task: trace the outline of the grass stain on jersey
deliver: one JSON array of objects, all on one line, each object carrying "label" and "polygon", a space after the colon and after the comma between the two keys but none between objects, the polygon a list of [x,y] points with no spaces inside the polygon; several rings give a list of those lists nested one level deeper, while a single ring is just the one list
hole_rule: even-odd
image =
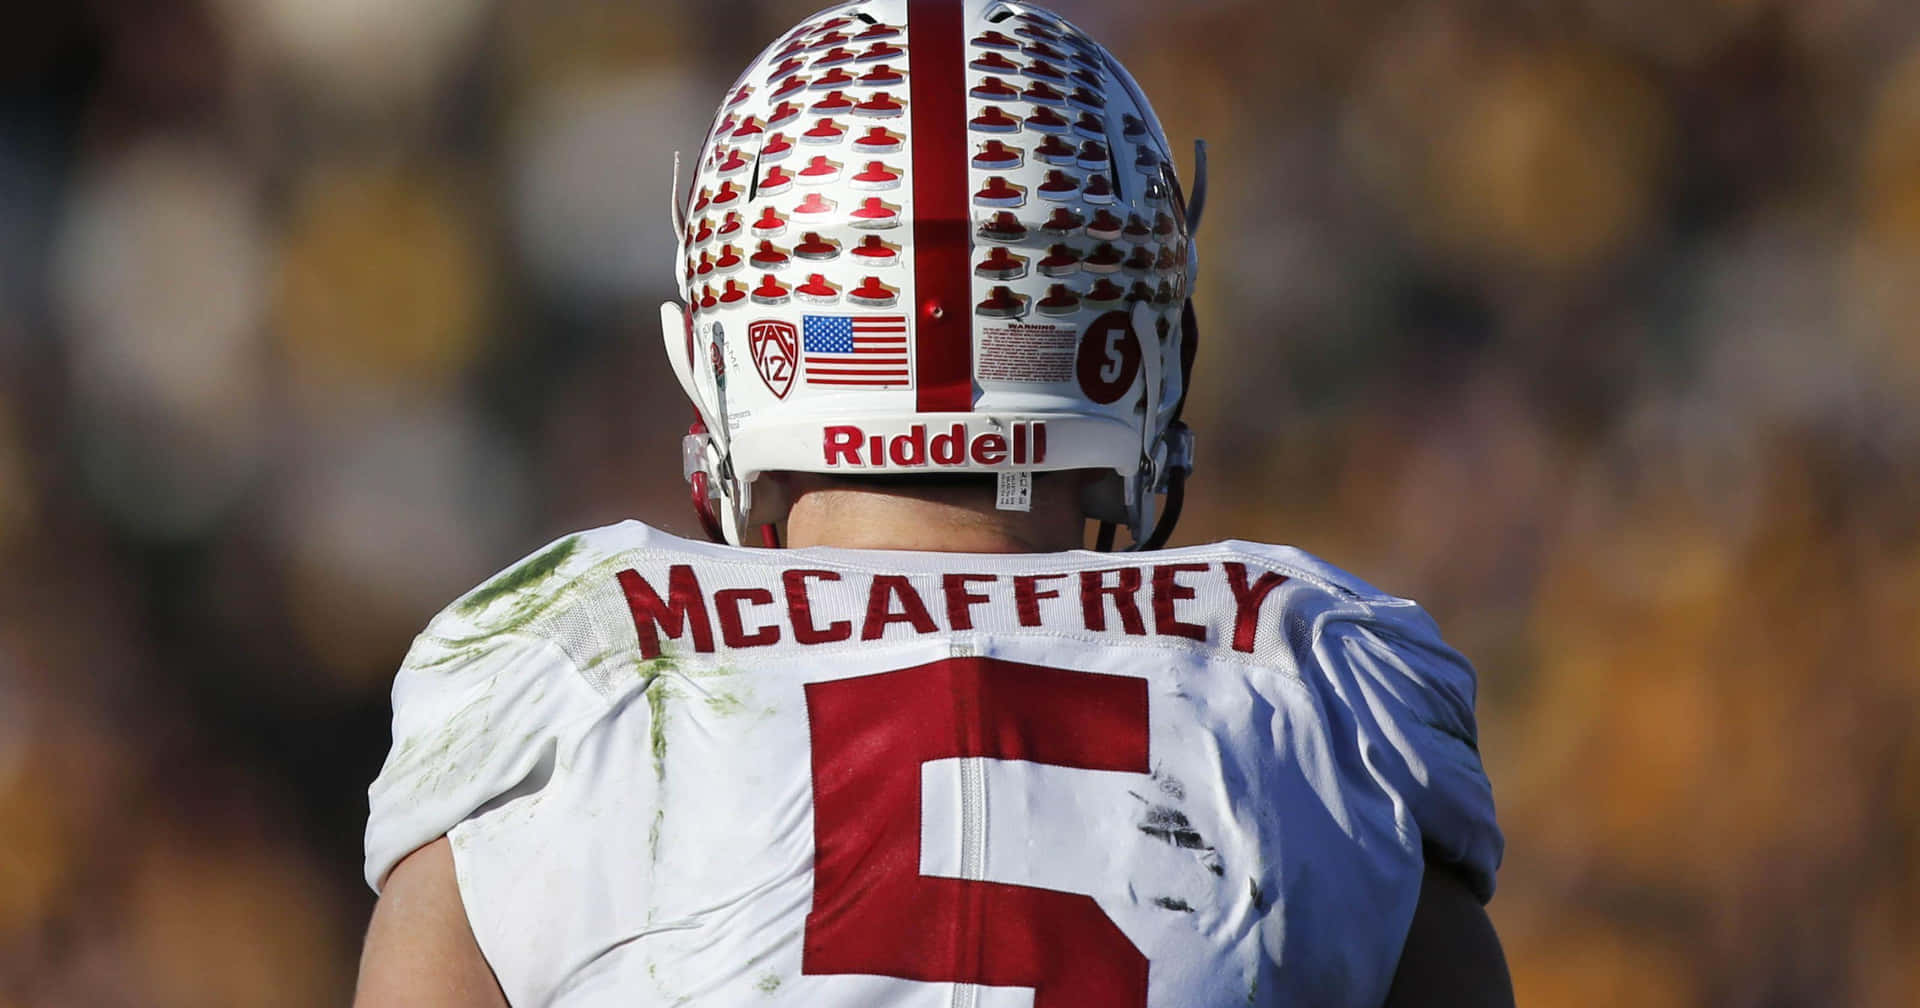
[{"label": "grass stain on jersey", "polygon": [[781,978],[777,975],[769,973],[761,978],[755,986],[763,993],[770,995],[776,992],[782,984]]},{"label": "grass stain on jersey", "polygon": [[[757,698],[739,667],[727,664],[707,664],[695,662],[691,667],[683,668],[676,664],[668,666],[667,670],[676,673],[680,686],[692,691],[714,716],[720,718],[733,718],[754,713],[763,718],[778,713],[773,707],[757,707]],[[714,680],[725,681],[716,684]]]},{"label": "grass stain on jersey", "polygon": [[[668,748],[666,732],[667,703],[670,686],[664,677],[656,672],[646,688],[647,703],[650,716],[650,756],[657,783],[656,809],[649,831],[648,842],[650,863],[658,866],[660,840],[664,818],[665,798],[665,764]],[[654,665],[662,660],[655,659]]]},{"label": "grass stain on jersey", "polygon": [[1166,910],[1189,913],[1195,912],[1193,907],[1183,899],[1163,896],[1151,900],[1154,905]]},{"label": "grass stain on jersey", "polygon": [[664,783],[666,758],[668,745],[665,729],[667,713],[666,707],[670,685],[661,677],[656,676],[645,688],[650,715],[649,738],[650,758],[657,780]]},{"label": "grass stain on jersey", "polygon": [[669,990],[659,976],[657,962],[649,962],[647,969],[647,976],[661,995],[662,1000],[669,1001],[676,1006],[688,1004],[692,998],[675,994]]},{"label": "grass stain on jersey", "polygon": [[432,741],[423,746],[421,737],[409,737],[392,758],[396,775],[413,781],[412,793],[416,796],[438,792],[458,771],[465,770],[464,783],[470,783],[481,771],[486,760],[467,758],[475,749],[488,747],[493,742],[493,713],[491,701],[498,679],[496,673],[476,696],[448,717]]},{"label": "grass stain on jersey", "polygon": [[483,610],[495,601],[540,585],[553,575],[578,549],[580,537],[575,535],[561,540],[543,552],[527,560],[476,589],[457,605],[458,613],[470,616]]},{"label": "grass stain on jersey", "polygon": [[748,706],[741,697],[731,692],[717,691],[706,696],[705,702],[711,711],[718,717],[732,717],[746,712]]},{"label": "grass stain on jersey", "polygon": [[[578,585],[600,569],[614,565],[609,561],[544,595],[537,592],[579,549],[581,536],[575,535],[562,540],[482,585],[438,615],[417,638],[402,667],[425,671],[457,670],[501,646],[502,638],[518,633],[547,638],[535,624],[558,607],[577,599]],[[495,614],[485,612],[495,603],[512,597],[513,602]]]}]

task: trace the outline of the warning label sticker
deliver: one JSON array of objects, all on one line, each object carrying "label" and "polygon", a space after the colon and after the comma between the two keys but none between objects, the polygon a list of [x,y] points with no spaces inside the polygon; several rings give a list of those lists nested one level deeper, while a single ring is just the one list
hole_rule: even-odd
[{"label": "warning label sticker", "polygon": [[1058,383],[1072,381],[1079,335],[1077,328],[1045,324],[1008,323],[1010,324],[982,326],[978,339],[978,358],[975,375],[979,380],[1033,383]]}]

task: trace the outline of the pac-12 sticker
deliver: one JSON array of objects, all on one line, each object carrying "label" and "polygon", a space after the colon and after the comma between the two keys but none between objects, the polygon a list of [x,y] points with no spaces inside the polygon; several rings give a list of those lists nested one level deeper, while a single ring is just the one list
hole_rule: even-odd
[{"label": "pac-12 sticker", "polygon": [[796,328],[789,323],[778,321],[755,321],[748,328],[748,342],[756,369],[769,389],[779,399],[784,399],[790,390],[797,370],[798,350],[798,336]]},{"label": "pac-12 sticker", "polygon": [[1131,327],[1129,313],[1122,311],[1112,311],[1098,317],[1088,328],[1081,340],[1075,369],[1082,390],[1092,402],[1102,405],[1114,403],[1132,387],[1141,367],[1141,345]]}]

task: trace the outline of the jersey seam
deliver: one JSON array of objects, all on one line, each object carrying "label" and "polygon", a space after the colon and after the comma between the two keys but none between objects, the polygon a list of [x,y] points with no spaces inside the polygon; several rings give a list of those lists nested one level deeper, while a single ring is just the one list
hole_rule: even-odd
[{"label": "jersey seam", "polygon": [[[1137,641],[1131,638],[1112,639],[1097,633],[1078,635],[1062,631],[1022,629],[993,632],[999,640],[1060,640],[1125,648],[1140,651],[1180,653],[1208,661],[1235,663],[1238,655],[1246,660],[1237,663],[1270,670],[1287,680],[1299,681],[1303,679],[1297,669],[1289,670],[1275,663],[1258,660],[1257,655],[1182,641],[1155,638],[1155,642]],[[962,640],[978,639],[977,631],[961,631],[944,635],[932,634],[899,638],[816,645],[782,644],[777,652],[757,649],[753,651],[717,648],[712,652],[676,655],[677,661],[704,666],[723,665],[727,658],[755,654],[784,659],[805,656],[830,656],[873,649],[877,646],[908,648],[931,647]]]}]

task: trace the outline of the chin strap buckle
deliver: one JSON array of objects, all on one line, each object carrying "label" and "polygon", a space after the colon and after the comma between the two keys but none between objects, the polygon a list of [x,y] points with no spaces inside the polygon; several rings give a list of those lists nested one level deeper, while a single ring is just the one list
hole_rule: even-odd
[{"label": "chin strap buckle", "polygon": [[707,474],[707,459],[712,441],[711,435],[700,429],[702,425],[696,423],[687,435],[682,440],[682,461],[683,479],[693,483],[695,475]]},{"label": "chin strap buckle", "polygon": [[1195,439],[1193,431],[1182,421],[1177,420],[1170,423],[1162,439],[1166,453],[1165,463],[1161,466],[1158,479],[1153,489],[1157,493],[1167,493],[1171,477],[1177,472],[1183,477],[1191,473],[1194,467]]},{"label": "chin strap buckle", "polygon": [[682,447],[683,475],[690,485],[691,503],[705,533],[713,542],[725,544],[727,540],[715,506],[721,499],[721,489],[707,467],[713,441],[701,422],[696,420],[683,440]]}]

